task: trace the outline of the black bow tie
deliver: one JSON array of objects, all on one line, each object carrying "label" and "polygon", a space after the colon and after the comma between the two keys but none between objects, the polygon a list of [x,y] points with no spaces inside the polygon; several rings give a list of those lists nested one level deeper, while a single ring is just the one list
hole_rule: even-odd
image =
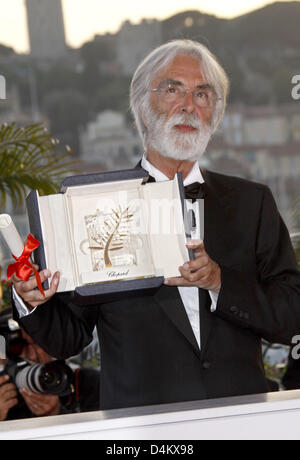
[{"label": "black bow tie", "polygon": [[[184,187],[185,193],[185,198],[194,201],[197,199],[203,199],[205,198],[207,194],[205,188],[205,183],[194,182],[194,183]],[[155,182],[155,180],[150,174],[147,182]]]},{"label": "black bow tie", "polygon": [[184,187],[185,191],[185,198],[190,199],[194,201],[198,199],[204,199],[206,196],[205,183],[202,183],[196,182]]}]

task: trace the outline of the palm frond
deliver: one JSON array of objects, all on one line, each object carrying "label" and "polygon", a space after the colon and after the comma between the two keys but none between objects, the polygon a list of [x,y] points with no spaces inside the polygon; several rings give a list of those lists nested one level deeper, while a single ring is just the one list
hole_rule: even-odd
[{"label": "palm frond", "polygon": [[59,141],[53,138],[50,133],[46,130],[42,124],[33,124],[25,127],[17,128],[14,123],[6,124],[0,125],[0,188],[1,208],[6,208],[9,199],[14,207],[18,207],[24,203],[24,198],[30,189],[37,189],[41,195],[56,193],[63,178],[75,171],[75,161],[64,151],[59,146]]}]

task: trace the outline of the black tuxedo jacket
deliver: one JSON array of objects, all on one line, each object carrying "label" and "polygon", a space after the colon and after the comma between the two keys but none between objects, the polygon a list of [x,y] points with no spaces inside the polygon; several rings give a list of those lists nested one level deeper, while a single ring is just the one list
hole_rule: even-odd
[{"label": "black tuxedo jacket", "polygon": [[288,232],[279,214],[269,189],[262,185],[244,180],[207,171],[202,171],[207,187],[205,202],[205,247],[210,257],[221,266],[222,285],[215,313],[210,312],[211,301],[207,291],[199,289],[200,309],[201,349],[199,349],[177,288],[163,285],[155,295],[117,301],[89,307],[79,307],[66,295],[56,295],[48,302],[20,321],[25,330],[51,355],[60,358],[67,358],[78,353],[90,342],[94,325],[98,327],[101,355],[101,408],[105,409],[203,399],[264,392],[269,390],[264,373],[261,350],[261,338],[277,343],[290,344],[292,337],[300,333],[300,276]]}]

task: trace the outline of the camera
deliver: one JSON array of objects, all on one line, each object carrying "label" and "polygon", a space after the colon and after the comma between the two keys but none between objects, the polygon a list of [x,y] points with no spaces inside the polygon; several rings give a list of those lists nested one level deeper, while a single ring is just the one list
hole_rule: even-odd
[{"label": "camera", "polygon": [[25,388],[33,392],[41,394],[51,394],[61,396],[69,395],[73,390],[72,386],[73,376],[73,372],[69,366],[63,361],[54,361],[44,364],[31,364],[23,360],[10,360],[6,365],[0,375],[9,375],[12,381],[18,389]]},{"label": "camera", "polygon": [[56,360],[51,361],[45,364],[36,364],[19,357],[28,343],[23,337],[19,325],[11,318],[11,312],[6,313],[4,312],[0,314],[0,334],[5,337],[6,347],[6,355],[8,360],[0,374],[0,375],[9,375],[12,381],[18,389],[25,388],[33,392],[41,394],[51,394],[59,396],[66,396],[72,393],[73,389],[73,385],[74,375],[72,370],[64,361]]}]

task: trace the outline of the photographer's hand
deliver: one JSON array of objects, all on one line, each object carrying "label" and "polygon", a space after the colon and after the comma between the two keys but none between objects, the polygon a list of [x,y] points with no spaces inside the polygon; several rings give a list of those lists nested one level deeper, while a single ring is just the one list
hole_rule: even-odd
[{"label": "photographer's hand", "polygon": [[58,415],[60,411],[60,406],[61,408],[59,397],[55,395],[43,394],[39,394],[32,392],[27,389],[21,389],[20,391],[29,409],[34,415],[39,416],[43,416]]},{"label": "photographer's hand", "polygon": [[16,386],[12,383],[7,383],[9,380],[9,376],[5,375],[0,377],[0,421],[3,421],[7,419],[7,414],[10,409],[18,404],[18,400]]}]

